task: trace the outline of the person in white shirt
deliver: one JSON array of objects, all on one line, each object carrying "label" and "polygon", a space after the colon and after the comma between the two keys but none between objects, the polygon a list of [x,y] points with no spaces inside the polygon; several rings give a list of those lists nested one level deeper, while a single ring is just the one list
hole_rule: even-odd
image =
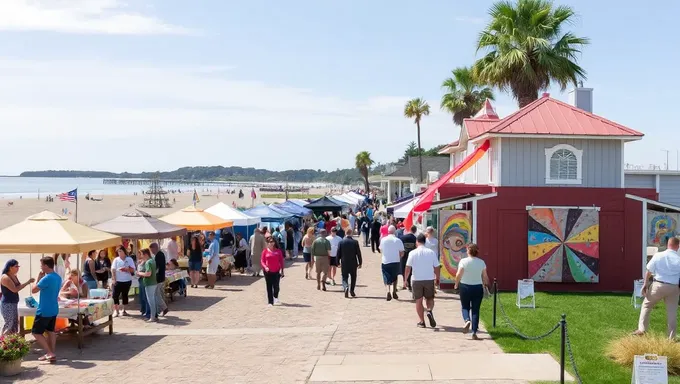
[{"label": "person in white shirt", "polygon": [[331,280],[331,285],[336,286],[335,278],[334,280],[337,271],[338,261],[338,246],[342,239],[341,237],[337,236],[337,227],[333,227],[331,230],[331,235],[326,238],[331,243],[330,263],[328,275]]},{"label": "person in white shirt", "polygon": [[174,259],[177,260],[178,256],[179,248],[177,243],[174,238],[170,238],[170,240],[168,243],[166,256],[167,260],[166,264],[170,262],[170,260]]},{"label": "person in white shirt", "polygon": [[437,257],[439,254],[439,249],[438,242],[434,228],[432,226],[428,226],[425,232],[426,240],[425,247],[433,251]]},{"label": "person in white shirt", "polygon": [[[124,307],[128,304],[128,295],[132,282],[132,277],[135,271],[135,265],[133,259],[127,255],[127,251],[124,246],[119,246],[117,250],[118,255],[113,261],[111,266],[112,278],[113,295],[115,314],[117,318],[120,314],[120,310],[122,310],[122,316],[129,316]],[[122,304],[120,304],[120,298],[122,295]]]},{"label": "person in white shirt", "polygon": [[680,297],[680,255],[679,256],[680,240],[676,237],[671,237],[668,241],[666,250],[662,252],[656,253],[648,263],[643,285],[641,293],[644,298],[639,318],[638,329],[633,333],[636,335],[643,335],[647,330],[649,326],[649,318],[652,310],[659,301],[664,300],[667,313],[667,330],[669,339],[673,340],[676,334],[678,301]]},{"label": "person in white shirt", "polygon": [[457,271],[454,289],[460,289],[459,295],[462,308],[462,314],[465,324],[463,332],[467,334],[472,327],[472,339],[479,340],[477,335],[478,329],[481,303],[483,299],[485,290],[489,283],[485,262],[477,256],[479,251],[477,244],[471,243],[467,245],[467,257],[460,260]]},{"label": "person in white shirt", "polygon": [[383,280],[387,291],[386,300],[398,299],[397,288],[398,275],[401,273],[400,260],[404,253],[404,249],[403,242],[395,236],[396,230],[395,226],[389,226],[388,231],[388,235],[384,237],[380,240],[380,249],[382,252],[382,265],[381,265]]},{"label": "person in white shirt", "polygon": [[[438,283],[439,273],[441,266],[438,258],[433,251],[425,247],[426,239],[423,234],[419,234],[416,238],[416,249],[409,252],[404,273],[404,280],[410,279],[413,295],[416,302],[416,309],[419,319],[418,327],[425,328],[424,316],[426,311],[430,326],[434,328],[436,324],[433,314],[435,291],[435,283]],[[423,298],[426,302],[426,306],[423,305]]]}]

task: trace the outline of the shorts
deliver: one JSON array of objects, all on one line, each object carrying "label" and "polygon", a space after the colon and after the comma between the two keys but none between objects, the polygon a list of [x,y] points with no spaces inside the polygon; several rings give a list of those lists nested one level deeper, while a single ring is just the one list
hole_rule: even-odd
[{"label": "shorts", "polygon": [[33,334],[39,334],[41,335],[46,332],[54,332],[56,324],[56,316],[49,317],[45,317],[37,315],[36,314],[33,324],[31,332]]},{"label": "shorts", "polygon": [[303,252],[303,256],[304,262],[308,262],[307,263],[311,262],[311,253],[305,252]]},{"label": "shorts", "polygon": [[384,285],[390,285],[397,281],[400,270],[400,262],[394,262],[396,263],[381,264],[382,273]]},{"label": "shorts", "polygon": [[97,289],[98,285],[96,280],[84,280],[86,284],[90,290],[95,289]]},{"label": "shorts", "polygon": [[424,280],[422,281],[412,281],[412,290],[414,299],[417,300],[424,297],[426,299],[433,299],[435,296],[435,285],[434,280]]},{"label": "shorts", "polygon": [[330,265],[330,257],[326,256],[315,256],[315,269],[317,273],[327,273]]},{"label": "shorts", "polygon": [[330,266],[335,266],[336,268],[339,264],[338,262],[338,258],[337,256],[335,257],[330,257]]},{"label": "shorts", "polygon": [[189,261],[188,264],[189,271],[196,271],[201,272],[203,263],[201,259],[201,261]]},{"label": "shorts", "polygon": [[212,275],[216,274],[219,266],[219,261],[215,261],[217,262],[209,262],[207,269],[207,274],[211,274]]}]

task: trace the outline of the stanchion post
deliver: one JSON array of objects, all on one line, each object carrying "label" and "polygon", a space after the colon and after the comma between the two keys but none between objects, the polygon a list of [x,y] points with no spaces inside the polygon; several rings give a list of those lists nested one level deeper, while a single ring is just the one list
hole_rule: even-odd
[{"label": "stanchion post", "polygon": [[494,329],[496,326],[497,306],[497,293],[498,291],[497,280],[498,279],[494,278],[493,285],[493,320],[492,324]]},{"label": "stanchion post", "polygon": [[565,383],[565,362],[566,332],[566,314],[562,314],[560,322],[561,333],[561,337],[560,366],[560,383],[563,384]]}]

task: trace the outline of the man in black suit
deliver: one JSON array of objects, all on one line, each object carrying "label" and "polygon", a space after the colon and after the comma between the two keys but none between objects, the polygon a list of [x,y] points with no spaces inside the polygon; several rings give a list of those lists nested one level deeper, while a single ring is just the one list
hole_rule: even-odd
[{"label": "man in black suit", "polygon": [[[350,293],[352,297],[356,297],[355,290],[357,274],[357,269],[362,267],[362,257],[358,241],[353,238],[352,233],[353,233],[352,229],[347,229],[346,236],[339,244],[337,253],[341,266],[342,281],[345,298],[347,298]],[[348,278],[351,278],[351,283],[348,283]]]}]

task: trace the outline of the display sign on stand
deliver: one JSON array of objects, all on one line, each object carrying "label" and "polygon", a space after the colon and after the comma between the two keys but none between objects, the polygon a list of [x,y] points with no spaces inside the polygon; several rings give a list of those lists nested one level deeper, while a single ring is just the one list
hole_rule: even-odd
[{"label": "display sign on stand", "polygon": [[641,305],[639,301],[638,300],[639,298],[643,298],[642,292],[642,288],[644,284],[644,280],[640,279],[641,280],[635,280],[634,283],[634,287],[632,296],[631,301],[633,305],[636,309],[640,307]]},{"label": "display sign on stand", "polygon": [[659,356],[655,354],[646,354],[642,356],[638,355],[634,357],[633,371],[631,384],[668,384],[667,356]]},{"label": "display sign on stand", "polygon": [[534,281],[531,279],[525,279],[521,280],[518,280],[517,289],[517,297],[516,304],[518,308],[534,308],[535,310],[536,305],[535,300]]}]

